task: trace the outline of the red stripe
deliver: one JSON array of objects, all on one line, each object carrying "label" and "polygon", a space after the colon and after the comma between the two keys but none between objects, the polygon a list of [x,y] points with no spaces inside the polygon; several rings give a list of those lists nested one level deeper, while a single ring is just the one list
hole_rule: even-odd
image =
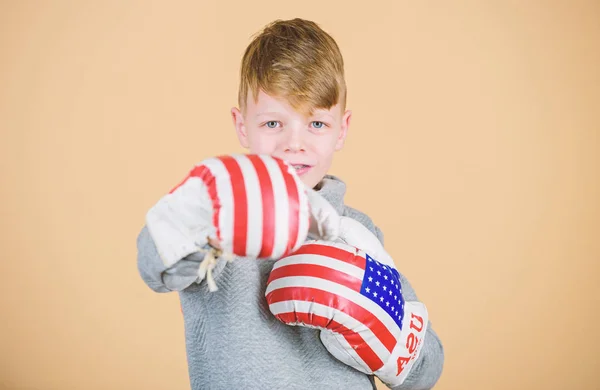
[{"label": "red stripe", "polygon": [[276,161],[282,173],[286,186],[289,203],[289,229],[288,242],[283,256],[289,254],[296,245],[300,237],[298,236],[300,219],[300,213],[299,194],[297,186],[293,176],[288,171],[289,167],[280,159],[275,158]]},{"label": "red stripe", "polygon": [[313,313],[294,312],[292,313],[281,313],[275,316],[284,323],[292,323],[299,322],[305,324],[329,329],[343,336],[350,345],[367,365],[371,371],[375,371],[381,368],[384,363],[359,334],[339,323],[322,316],[317,315]]},{"label": "red stripe", "polygon": [[267,301],[269,305],[279,302],[293,300],[313,302],[337,309],[352,317],[363,324],[370,329],[373,333],[391,353],[397,341],[387,328],[374,314],[350,300],[339,295],[315,288],[305,287],[284,287],[273,291],[266,295]]},{"label": "red stripe", "polygon": [[298,312],[294,312],[280,313],[274,316],[282,322],[288,324],[298,323],[299,322],[306,325],[311,325],[323,328],[328,328],[329,324],[333,321],[325,317],[317,315],[313,313],[308,313]]},{"label": "red stripe", "polygon": [[337,270],[329,268],[324,265],[306,264],[292,264],[290,265],[282,266],[271,271],[268,283],[274,280],[284,277],[308,276],[321,278],[336,283],[343,285],[357,292],[360,292],[363,281],[353,276]]},{"label": "red stripe", "polygon": [[354,252],[326,244],[312,243],[314,244],[307,244],[302,246],[296,251],[291,254],[294,255],[299,255],[306,254],[326,256],[354,265],[362,269],[365,269],[366,263],[365,257],[357,254],[359,250],[348,245],[348,249],[354,248]]},{"label": "red stripe", "polygon": [[230,156],[222,156],[218,158],[224,163],[225,167],[229,174],[232,188],[234,213],[233,230],[233,253],[240,256],[246,256],[247,233],[248,225],[247,197],[246,188],[243,175],[240,167],[236,160]]},{"label": "red stripe", "polygon": [[[366,262],[365,257],[354,254],[359,251],[355,249],[354,253],[328,244],[315,243],[313,244],[308,244],[304,245],[287,257],[299,255],[315,255],[328,257],[353,265],[358,267],[364,270]],[[276,278],[278,266],[277,262],[269,277],[268,283],[272,282]],[[348,248],[352,248],[349,245]]]},{"label": "red stripe", "polygon": [[270,175],[266,166],[258,155],[247,155],[254,167],[258,176],[259,184],[261,191],[263,215],[263,225],[261,250],[258,256],[262,258],[270,257],[273,253],[275,237],[275,202],[272,183]]},{"label": "red stripe", "polygon": [[206,165],[200,165],[194,167],[190,172],[186,178],[168,193],[171,194],[185,183],[192,177],[196,177],[202,180],[207,189],[209,195],[212,202],[213,214],[213,226],[215,226],[217,238],[221,240],[221,233],[219,227],[219,213],[222,205],[221,204],[220,199],[217,193],[215,177]]}]

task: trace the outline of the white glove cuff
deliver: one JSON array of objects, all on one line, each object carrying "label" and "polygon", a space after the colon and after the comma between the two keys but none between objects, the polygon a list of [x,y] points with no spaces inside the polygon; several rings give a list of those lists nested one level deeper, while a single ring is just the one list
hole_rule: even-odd
[{"label": "white glove cuff", "polygon": [[215,236],[216,230],[212,223],[213,209],[211,200],[205,185],[200,178],[191,177],[175,191],[162,197],[146,214],[146,224],[149,232],[156,246],[158,252],[165,266],[170,267],[180,260],[191,254],[200,250],[207,244],[207,238]]},{"label": "white glove cuff", "polygon": [[310,206],[311,222],[309,230],[309,236],[314,239],[319,239],[333,241],[338,238],[340,230],[340,216],[332,205],[323,197],[313,189],[306,187],[306,192]]}]

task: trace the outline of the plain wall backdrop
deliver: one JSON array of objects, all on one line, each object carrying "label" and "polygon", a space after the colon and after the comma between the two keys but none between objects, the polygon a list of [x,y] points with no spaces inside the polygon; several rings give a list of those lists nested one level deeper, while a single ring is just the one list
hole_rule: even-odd
[{"label": "plain wall backdrop", "polygon": [[0,388],[14,390],[189,389],[182,318],[177,294],[156,294],[146,287],[136,271],[136,242],[146,211],[198,161],[217,154],[240,152],[228,110],[236,104],[240,59],[252,35],[273,19],[300,17],[316,21],[337,40],[345,59],[349,91],[348,106],[354,113],[346,148],[337,154],[332,171],[348,183],[347,203],[369,214],[385,233],[386,246],[430,310],[431,319],[444,344],[447,359],[437,390],[482,390],[527,389],[588,390],[600,388],[599,281],[600,242],[600,4],[596,1],[457,1],[435,2],[383,1],[224,2],[210,1],[0,1],[0,239],[2,258],[0,265]]}]

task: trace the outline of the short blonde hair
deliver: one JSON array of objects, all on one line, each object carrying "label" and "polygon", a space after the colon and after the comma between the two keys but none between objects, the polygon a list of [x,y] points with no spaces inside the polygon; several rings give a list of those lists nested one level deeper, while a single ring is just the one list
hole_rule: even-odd
[{"label": "short blonde hair", "polygon": [[314,22],[298,18],[290,20],[277,20],[269,24],[257,35],[253,39],[247,48],[242,59],[238,102],[242,111],[245,112],[247,95],[251,91],[256,102],[260,90],[272,96],[286,99],[293,108],[310,116],[315,109],[328,109],[339,103],[345,111],[346,97],[346,89],[343,58],[335,40]]}]

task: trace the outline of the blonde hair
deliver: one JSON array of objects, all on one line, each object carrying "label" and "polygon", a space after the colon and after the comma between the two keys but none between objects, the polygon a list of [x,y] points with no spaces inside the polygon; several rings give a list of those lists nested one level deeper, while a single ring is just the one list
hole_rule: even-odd
[{"label": "blonde hair", "polygon": [[328,109],[339,103],[345,110],[346,96],[346,89],[343,58],[335,40],[314,22],[296,18],[291,20],[277,20],[269,24],[257,35],[253,39],[247,48],[242,59],[238,102],[242,111],[245,112],[248,94],[251,90],[255,102],[260,90],[269,95],[285,99],[296,110],[311,116],[315,109]]}]

